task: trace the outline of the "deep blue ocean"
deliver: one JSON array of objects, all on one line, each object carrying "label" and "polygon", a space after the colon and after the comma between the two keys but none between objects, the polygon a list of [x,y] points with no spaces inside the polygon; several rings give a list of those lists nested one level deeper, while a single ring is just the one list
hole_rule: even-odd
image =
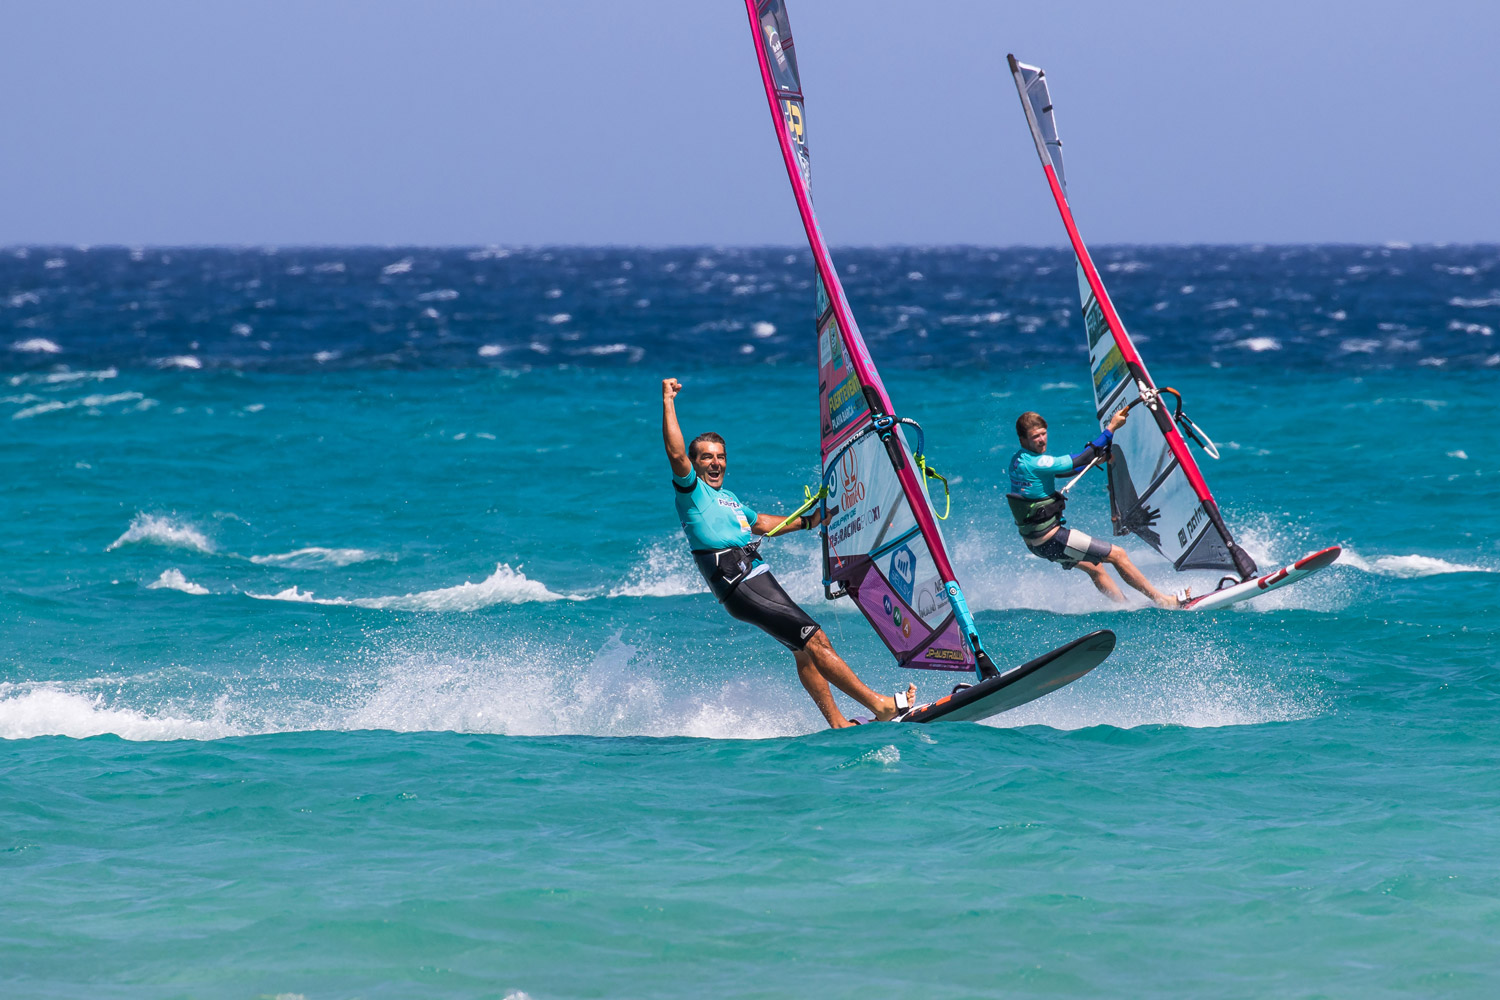
[{"label": "deep blue ocean", "polygon": [[[811,259],[797,249],[15,248],[0,251],[0,990],[6,998],[438,998],[1495,996],[1500,993],[1500,482],[1495,406],[1500,370],[1500,246],[1104,247],[1099,266],[1158,383],[1176,387],[1224,453],[1203,470],[1240,542],[1268,569],[1331,543],[1346,547],[1334,568],[1259,601],[1210,615],[1106,607],[1085,578],[1025,555],[1003,498],[1017,412],[1040,409],[1063,448],[1095,433],[1071,255],[1051,249],[917,248],[836,251],[851,301],[898,410],[925,426],[929,457],[953,483],[954,510],[944,529],[991,653],[1015,664],[1096,627],[1119,633],[1116,654],[1073,686],[987,723],[824,730],[785,650],[720,611],[694,572],[676,521],[660,435],[660,379],[681,378],[684,429],[728,438],[729,486],[758,510],[791,509],[818,475]],[[882,691],[907,680],[848,602],[824,602],[812,537],[768,541],[770,565],[860,674]],[[1110,531],[1102,476],[1075,489],[1069,523],[1099,535]],[[1212,575],[1177,576],[1140,543],[1124,543],[1159,587],[1212,587]],[[956,675],[912,672],[927,699],[944,692]]]}]

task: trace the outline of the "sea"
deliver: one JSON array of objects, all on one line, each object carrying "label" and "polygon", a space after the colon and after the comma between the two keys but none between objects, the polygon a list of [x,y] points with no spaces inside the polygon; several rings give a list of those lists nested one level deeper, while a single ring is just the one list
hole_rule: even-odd
[{"label": "sea", "polygon": [[[1099,267],[1158,384],[1174,386],[1222,456],[1201,461],[1231,530],[1266,569],[1336,543],[1344,555],[1325,572],[1236,608],[1196,615],[1105,603],[1084,577],[1026,555],[1003,501],[1018,412],[1042,411],[1058,451],[1096,433],[1072,257],[1053,248],[847,248],[834,255],[898,413],[918,421],[953,499],[943,530],[990,652],[1006,667],[1100,627],[1118,634],[1115,654],[1072,686],[986,722],[825,729],[782,647],[720,611],[693,569],[676,517],[660,433],[660,380],[678,377],[684,429],[727,438],[730,487],[758,511],[791,510],[819,475],[812,266],[806,250],[780,247],[192,248],[37,246],[0,249],[0,994],[13,1000],[457,998],[1492,997],[1500,993],[1500,438],[1500,246],[1113,246],[1099,250]],[[898,669],[849,602],[824,600],[816,538],[802,533],[765,543],[770,566],[867,682],[937,698],[961,676]],[[1120,540],[1159,588],[1212,588],[1213,573],[1178,574],[1139,541]],[[1074,490],[1070,524],[1109,536],[1102,476]]]}]

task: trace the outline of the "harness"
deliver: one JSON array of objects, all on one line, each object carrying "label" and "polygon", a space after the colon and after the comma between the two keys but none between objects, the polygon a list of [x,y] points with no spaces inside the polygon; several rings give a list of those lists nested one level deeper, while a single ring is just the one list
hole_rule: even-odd
[{"label": "harness", "polygon": [[1062,514],[1066,505],[1066,498],[1060,493],[1055,492],[1038,499],[1029,498],[1014,492],[1005,494],[1020,535],[1026,540],[1044,535],[1062,523]]},{"label": "harness", "polygon": [[758,540],[747,546],[736,546],[715,550],[691,550],[697,567],[715,596],[722,604],[744,580],[766,569],[759,552],[760,541]]}]

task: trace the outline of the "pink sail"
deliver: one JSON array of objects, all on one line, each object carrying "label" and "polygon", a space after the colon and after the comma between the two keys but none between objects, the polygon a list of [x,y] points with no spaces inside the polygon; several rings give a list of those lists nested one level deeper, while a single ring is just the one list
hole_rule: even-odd
[{"label": "pink sail", "polygon": [[783,0],[746,0],[763,80],[782,154],[816,267],[820,435],[824,482],[831,493],[825,501],[824,572],[827,597],[851,596],[901,665],[924,669],[974,670],[981,645],[952,568],[910,439],[921,437],[910,422],[898,419],[854,319],[812,207],[805,109],[792,36]]}]

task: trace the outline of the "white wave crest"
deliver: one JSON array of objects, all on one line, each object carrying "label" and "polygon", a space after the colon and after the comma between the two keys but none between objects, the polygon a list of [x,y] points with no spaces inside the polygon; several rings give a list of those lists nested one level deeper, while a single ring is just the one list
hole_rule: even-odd
[{"label": "white wave crest", "polygon": [[1370,561],[1349,549],[1345,549],[1339,562],[1368,573],[1398,578],[1414,578],[1457,573],[1491,573],[1500,572],[1496,568],[1473,564],[1450,562],[1444,559],[1417,554],[1379,556]]},{"label": "white wave crest", "polygon": [[201,360],[192,355],[179,355],[157,359],[155,363],[158,367],[191,370],[195,370],[203,368]]},{"label": "white wave crest", "polygon": [[62,736],[82,738],[111,734],[130,740],[155,741],[187,739],[204,740],[240,735],[239,731],[218,719],[196,720],[171,714],[151,714],[128,708],[110,707],[102,696],[69,691],[54,683],[32,685],[0,683],[0,739],[25,739],[44,736]]},{"label": "white wave crest", "polygon": [[206,595],[210,593],[207,588],[186,579],[180,569],[172,568],[164,571],[156,581],[147,585],[147,589],[170,589],[193,595]]},{"label": "white wave crest", "polygon": [[168,516],[141,513],[134,518],[126,531],[107,547],[106,551],[111,551],[128,544],[142,543],[190,549],[205,553],[213,553],[216,549],[203,533],[194,527]]},{"label": "white wave crest", "polygon": [[42,373],[24,373],[10,378],[10,385],[33,384],[58,384],[84,380],[103,380],[118,377],[118,369],[111,367],[103,370],[87,370],[79,371],[67,370]]},{"label": "white wave crest", "polygon": [[338,687],[313,700],[289,700],[275,688],[202,695],[196,705],[151,705],[154,695],[133,695],[127,678],[94,679],[73,684],[0,685],[0,738],[17,739],[54,735],[83,738],[110,733],[131,740],[213,739],[276,732],[387,730],[402,732],[455,732],[515,735],[670,736],[740,739],[792,736],[824,728],[814,708],[795,682],[782,677],[770,697],[763,682],[718,679],[684,680],[662,675],[648,656],[614,636],[596,653],[571,647],[533,646],[453,655],[394,650],[369,667],[338,671]]},{"label": "white wave crest", "polygon": [[92,409],[124,402],[138,402],[138,408],[148,408],[156,403],[152,400],[147,400],[140,392],[124,392],[111,394],[94,394],[71,400],[51,400],[21,409],[12,415],[13,420],[27,419],[42,414],[81,407]]},{"label": "white wave crest", "polygon": [[1236,346],[1243,347],[1254,352],[1281,350],[1281,343],[1277,338],[1266,336],[1259,336],[1245,339],[1235,342]]},{"label": "white wave crest", "polygon": [[397,596],[366,598],[318,598],[310,591],[302,591],[295,586],[274,594],[247,593],[252,598],[338,606],[351,606],[381,610],[469,612],[499,604],[514,604],[584,599],[550,591],[544,584],[529,579],[519,571],[502,562],[490,576],[478,583],[468,582],[452,587]]},{"label": "white wave crest", "polygon": [[13,342],[10,348],[14,351],[25,353],[60,353],[62,349],[59,345],[49,339],[37,337]]},{"label": "white wave crest", "polygon": [[392,560],[394,557],[357,548],[339,548],[307,547],[284,553],[249,557],[252,563],[295,568],[306,568],[339,567],[376,560]]},{"label": "white wave crest", "polygon": [[708,589],[684,545],[657,542],[647,551],[644,561],[634,566],[623,583],[608,592],[610,597],[666,597],[692,594],[707,593]]},{"label": "white wave crest", "polygon": [[372,690],[331,720],[332,728],[503,733],[509,735],[689,736],[704,738],[766,738],[814,731],[822,726],[807,699],[767,698],[753,685],[738,681],[687,687],[659,676],[638,650],[615,637],[593,657],[548,649],[526,649],[476,657],[435,657],[427,653],[400,658],[382,670]]}]

